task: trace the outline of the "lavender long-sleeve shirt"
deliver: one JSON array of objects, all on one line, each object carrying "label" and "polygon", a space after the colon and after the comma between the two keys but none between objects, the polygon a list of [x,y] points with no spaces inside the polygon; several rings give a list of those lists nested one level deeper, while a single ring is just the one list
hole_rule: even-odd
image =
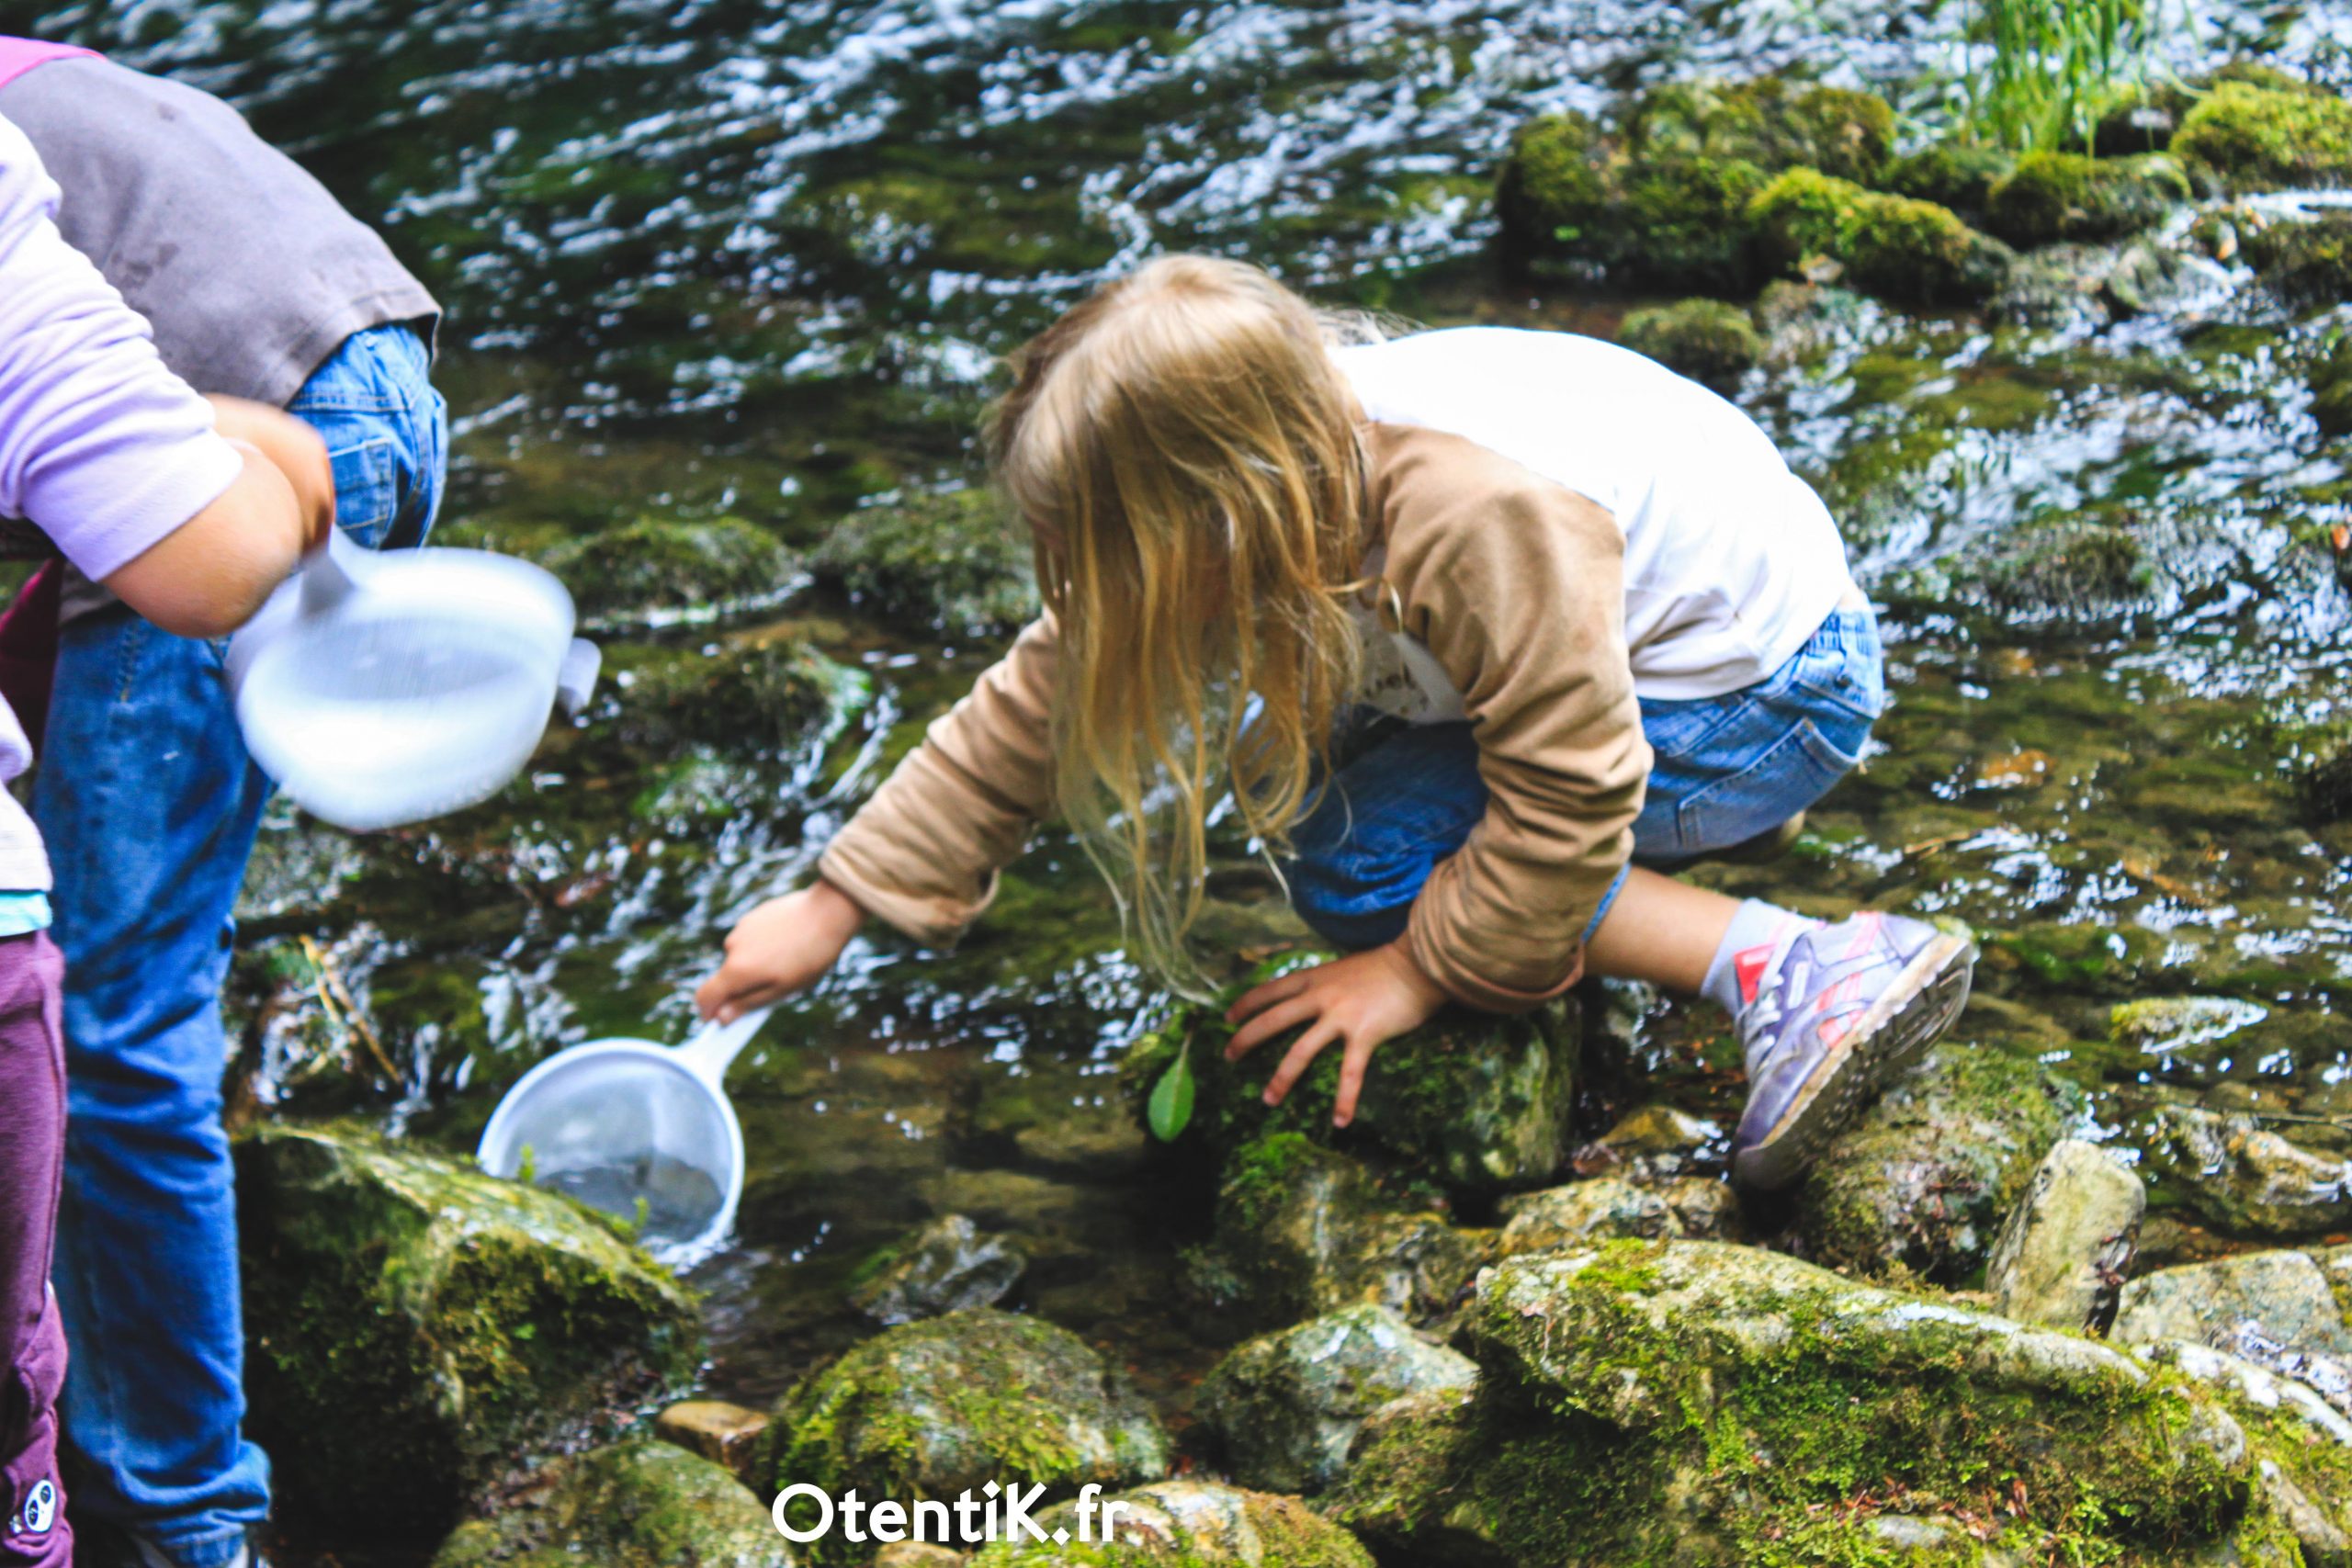
[{"label": "lavender long-sleeve shirt", "polygon": [[[94,581],[112,574],[197,514],[225,491],[243,469],[239,455],[214,431],[211,406],[163,366],[145,322],[59,234],[52,220],[60,195],[22,132],[0,117],[0,515],[27,518],[40,527],[74,565]],[[0,889],[46,889],[50,877],[38,834],[23,810],[0,792]],[[17,717],[0,704],[0,782],[22,773],[31,758]]]}]

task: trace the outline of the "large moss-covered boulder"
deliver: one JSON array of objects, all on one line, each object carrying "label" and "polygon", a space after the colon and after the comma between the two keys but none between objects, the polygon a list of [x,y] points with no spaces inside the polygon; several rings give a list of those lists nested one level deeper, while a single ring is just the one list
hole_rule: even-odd
[{"label": "large moss-covered boulder", "polygon": [[1993,186],[2017,167],[2018,155],[2006,150],[1954,140],[1935,141],[1891,163],[1877,186],[1890,193],[1947,208],[1969,222],[1982,222]]},{"label": "large moss-covered boulder", "polygon": [[761,1499],[722,1467],[660,1440],[640,1438],[556,1461],[534,1474],[524,1495],[506,1503],[492,1517],[461,1525],[440,1547],[430,1568],[574,1568],[588,1562],[602,1568],[794,1568],[795,1559]]},{"label": "large moss-covered boulder", "polygon": [[1253,1492],[1198,1480],[1178,1480],[1144,1486],[1099,1501],[1087,1524],[1090,1537],[1100,1537],[1102,1509],[1116,1506],[1108,1524],[1108,1539],[1080,1540],[1081,1517],[1077,1504],[1065,1504],[1037,1517],[1042,1541],[1024,1537],[987,1547],[971,1560],[975,1568],[1373,1568],[1373,1558],[1352,1536],[1294,1497]]},{"label": "large moss-covered boulder", "polygon": [[2171,152],[2232,191],[2254,191],[2287,187],[2342,186],[2352,182],[2352,104],[2331,95],[2260,86],[2244,81],[2222,83],[2188,112],[2172,141]]},{"label": "large moss-covered boulder", "polygon": [[2030,247],[2064,241],[2107,241],[2149,227],[2192,196],[2186,177],[2176,164],[2161,155],[2107,160],[2053,151],[2027,153],[1986,191],[1986,227],[1996,236],[2013,245]]},{"label": "large moss-covered boulder", "polygon": [[532,1463],[535,1455],[610,1430],[692,1379],[702,1357],[698,1316],[692,1297],[594,1213],[554,1193],[490,1178],[469,1163],[386,1142],[356,1128],[279,1125],[264,1126],[236,1146],[252,1428],[272,1450],[282,1496],[294,1510],[405,1535],[435,1534]]},{"label": "large moss-covered boulder", "polygon": [[2301,1147],[2251,1117],[2183,1106],[2164,1108],[2150,1121],[2144,1155],[2145,1167],[2155,1175],[2157,1194],[2184,1203],[2222,1231],[2239,1236],[2284,1238],[2313,1235],[2352,1223],[2352,1162]]},{"label": "large moss-covered boulder", "polygon": [[2036,1168],[2078,1113],[2083,1100],[2076,1086],[2052,1077],[2028,1055],[1948,1041],[1900,1080],[1815,1162],[1798,1188],[1796,1237],[1807,1257],[1872,1278],[1902,1274],[1950,1283],[1963,1280],[1983,1266],[2003,1219],[2023,1195]]},{"label": "large moss-covered boulder", "polygon": [[1860,1285],[1782,1255],[1707,1242],[1623,1243],[1508,1260],[1483,1275],[1465,1327],[1482,1372],[1471,1400],[1400,1402],[1368,1427],[1329,1511],[1382,1549],[1413,1561],[1715,1564],[1899,1562],[1899,1544],[1941,1542],[1939,1562],[2215,1561],[2192,1552],[2278,1538],[2245,1427],[2202,1390],[2111,1348],[1923,1297]]},{"label": "large moss-covered boulder", "polygon": [[1465,1393],[1476,1382],[1476,1367],[1465,1356],[1424,1337],[1388,1307],[1363,1303],[1248,1341],[1225,1357],[1201,1387],[1201,1416],[1222,1438],[1234,1477],[1248,1485],[1281,1493],[1317,1494],[1340,1478],[1351,1444],[1369,1416],[1396,1398],[1432,1392]]},{"label": "large moss-covered boulder", "polygon": [[705,522],[647,517],[624,526],[572,536],[540,554],[541,563],[566,583],[582,620],[661,619],[768,599],[791,588],[799,570],[795,556],[772,535],[742,518],[725,516]]},{"label": "large moss-covered boulder", "polygon": [[[772,1438],[777,1490],[806,1482],[838,1495],[854,1485],[869,1499],[947,1499],[988,1485],[1045,1485],[1049,1498],[1069,1495],[1087,1483],[1115,1488],[1165,1474],[1171,1458],[1166,1437],[1132,1388],[1076,1335],[1041,1321],[982,1307],[892,1328],[855,1347],[787,1393],[775,1406]],[[808,1562],[845,1562],[854,1550],[838,1531],[803,1548]]]},{"label": "large moss-covered boulder", "polygon": [[1853,287],[1896,300],[1929,305],[1966,302],[1985,298],[2000,282],[2014,256],[2005,244],[1969,227],[1949,209],[1928,202],[1876,192],[1809,168],[1787,170],[1757,194],[1746,212],[1769,253],[1785,268],[1816,256],[1838,264]]},{"label": "large moss-covered boulder", "polygon": [[1566,260],[1630,281],[1738,293],[1756,275],[1746,209],[1775,171],[1804,164],[1861,180],[1876,177],[1892,151],[1893,116],[1885,103],[1868,94],[1763,79],[1743,83],[1682,83],[1655,88],[1632,106],[1615,132],[1574,113],[1544,117],[1521,129],[1499,175],[1497,194],[1506,249],[1519,258]]},{"label": "large moss-covered boulder", "polygon": [[1247,1327],[1272,1327],[1363,1303],[1382,1303],[1419,1325],[1438,1321],[1453,1309],[1477,1269],[1493,1254],[1493,1234],[1457,1229],[1408,1182],[1383,1178],[1364,1164],[1290,1131],[1268,1134],[1235,1149],[1226,1159],[1216,1201],[1214,1236],[1191,1258],[1193,1281],[1213,1304]]},{"label": "large moss-covered boulder", "polygon": [[1008,637],[1039,612],[1032,548],[1026,530],[989,490],[962,490],[863,510],[840,522],[808,558],[815,580],[837,587],[863,610],[910,633]]},{"label": "large moss-covered boulder", "polygon": [[1629,312],[1620,329],[1617,341],[1623,346],[1718,390],[1729,390],[1765,356],[1765,344],[1746,310],[1724,301],[1694,299]]},{"label": "large moss-covered boulder", "polygon": [[1366,1076],[1354,1120],[1344,1131],[1331,1125],[1341,1053],[1326,1050],[1278,1108],[1263,1105],[1261,1090],[1294,1035],[1269,1041],[1238,1063],[1227,1063],[1222,1052],[1233,1031],[1223,1022],[1224,1009],[1250,986],[1330,955],[1292,953],[1264,964],[1210,1005],[1180,1007],[1166,1024],[1135,1043],[1122,1066],[1122,1081],[1139,1116],[1148,1116],[1150,1094],[1181,1058],[1196,1087],[1186,1136],[1219,1155],[1271,1132],[1294,1132],[1382,1157],[1457,1195],[1538,1186],[1558,1172],[1573,1149],[1571,1121],[1580,1033],[1577,1002],[1568,998],[1508,1019],[1452,1007],[1415,1032],[1383,1043]]}]

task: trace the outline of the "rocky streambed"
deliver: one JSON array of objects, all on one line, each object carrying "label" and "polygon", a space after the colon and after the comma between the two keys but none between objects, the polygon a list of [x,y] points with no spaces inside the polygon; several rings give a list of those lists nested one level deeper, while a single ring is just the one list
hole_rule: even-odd
[{"label": "rocky streambed", "polygon": [[[276,816],[244,897],[232,1008],[255,1427],[278,1461],[281,1563],[854,1563],[865,1547],[784,1543],[765,1506],[787,1480],[934,1495],[989,1479],[1122,1495],[1136,1538],[1087,1555],[1036,1542],[980,1554],[1035,1562],[2321,1562],[2352,1561],[2352,1195],[2345,723],[2347,120],[2325,8],[2217,7],[2171,85],[2115,105],[2083,158],[1992,154],[1950,138],[1934,12],[1532,4],[1470,7],[506,7],[153,6],[67,18],[87,40],[232,92],[420,263],[453,310],[442,374],[460,418],[449,538],[531,554],[564,573],[609,651],[602,698],[503,798],[454,819],[358,840]],[[1338,302],[1617,336],[1736,397],[1828,497],[1888,626],[1894,699],[1871,754],[1780,863],[1703,874],[1823,913],[1862,901],[1967,922],[1986,948],[1975,1000],[1949,1040],[1780,1205],[1742,1204],[1722,1179],[1738,1054],[1708,1009],[1601,987],[1508,1026],[1453,1017],[1383,1051],[1359,1125],[1334,1137],[1323,1077],[1273,1114],[1215,1059],[1218,1027],[1144,981],[1082,857],[1049,830],[956,953],[922,955],[872,933],[735,1066],[752,1171],[734,1247],[676,1280],[576,1205],[481,1179],[464,1158],[500,1092],[548,1052],[603,1033],[683,1035],[685,995],[732,914],[802,874],[823,839],[989,658],[1033,602],[1023,541],[977,484],[967,441],[989,362],[1105,272],[1180,243],[1246,254]],[[1204,943],[1234,981],[1306,951],[1269,879],[1224,842]],[[1148,1092],[1180,1051],[1197,1069],[1191,1125],[1168,1145],[1145,1130]]]}]

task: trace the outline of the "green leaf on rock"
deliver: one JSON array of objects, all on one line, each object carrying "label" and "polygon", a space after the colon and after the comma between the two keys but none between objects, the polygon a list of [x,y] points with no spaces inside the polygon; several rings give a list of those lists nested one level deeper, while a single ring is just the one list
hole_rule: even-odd
[{"label": "green leaf on rock", "polygon": [[1181,1052],[1155,1085],[1148,1104],[1148,1123],[1154,1135],[1164,1142],[1173,1142],[1189,1123],[1194,1104],[1195,1083],[1187,1051]]}]

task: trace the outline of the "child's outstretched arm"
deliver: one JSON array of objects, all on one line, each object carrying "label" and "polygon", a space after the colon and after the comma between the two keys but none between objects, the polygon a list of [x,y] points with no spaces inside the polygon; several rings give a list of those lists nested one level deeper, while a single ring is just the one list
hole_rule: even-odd
[{"label": "child's outstretched arm", "polygon": [[1035,824],[1050,811],[1053,770],[1049,724],[1058,636],[1048,615],[1027,626],[1006,655],[944,716],[826,848],[813,886],[757,906],[728,935],[725,963],[696,994],[703,1016],[726,1019],[802,988],[829,969],[868,914],[927,946],[949,946],[994,897],[997,869],[1019,855]]}]

